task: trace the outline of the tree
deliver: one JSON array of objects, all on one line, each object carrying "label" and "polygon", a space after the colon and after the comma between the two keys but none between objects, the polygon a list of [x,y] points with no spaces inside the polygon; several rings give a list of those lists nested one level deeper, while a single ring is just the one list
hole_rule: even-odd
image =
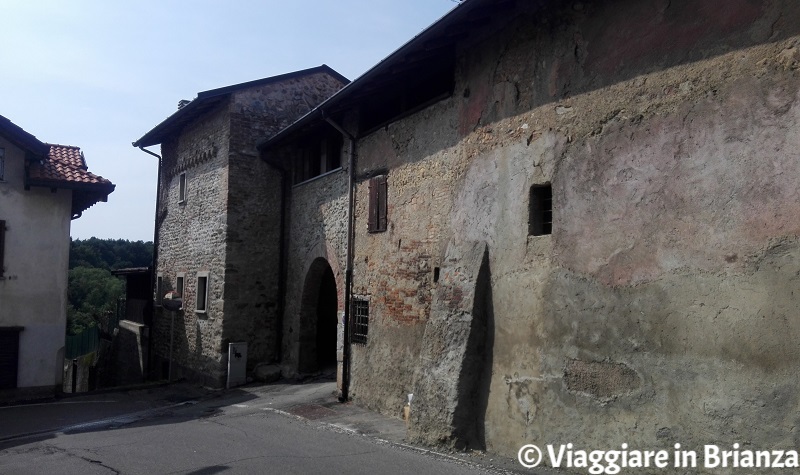
[{"label": "tree", "polygon": [[121,279],[112,275],[111,270],[129,267],[146,267],[152,265],[153,243],[149,242],[93,238],[86,240],[73,240],[71,243],[68,286],[67,333],[71,335],[81,333],[84,329],[96,326],[102,317],[116,311],[117,302],[124,294],[124,284]]}]

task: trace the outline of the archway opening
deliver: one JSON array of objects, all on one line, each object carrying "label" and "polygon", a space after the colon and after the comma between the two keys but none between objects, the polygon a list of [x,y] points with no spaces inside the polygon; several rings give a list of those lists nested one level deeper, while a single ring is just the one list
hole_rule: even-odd
[{"label": "archway opening", "polygon": [[318,369],[324,372],[335,374],[337,359],[337,293],[335,279],[331,268],[327,266],[321,278],[317,310],[316,336],[317,364]]},{"label": "archway opening", "polygon": [[299,372],[304,373],[314,373],[321,372],[336,375],[337,357],[338,310],[337,287],[333,271],[327,261],[322,258],[317,258],[311,265],[306,276],[301,306],[300,323]]}]

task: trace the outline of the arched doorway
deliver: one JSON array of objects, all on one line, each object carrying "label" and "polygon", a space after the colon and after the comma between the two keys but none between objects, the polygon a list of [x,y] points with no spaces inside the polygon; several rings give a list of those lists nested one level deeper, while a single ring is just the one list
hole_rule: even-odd
[{"label": "arched doorway", "polygon": [[333,271],[327,261],[322,258],[317,258],[311,265],[305,280],[301,307],[300,324],[300,345],[299,372],[304,373],[315,373],[321,371],[332,375],[336,374],[337,356],[338,301],[336,283]]}]

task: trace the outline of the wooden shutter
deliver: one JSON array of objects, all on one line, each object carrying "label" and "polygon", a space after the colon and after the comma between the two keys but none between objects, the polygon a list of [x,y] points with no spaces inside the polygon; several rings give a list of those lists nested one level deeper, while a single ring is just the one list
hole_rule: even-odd
[{"label": "wooden shutter", "polygon": [[368,222],[368,228],[369,232],[374,232],[378,231],[378,189],[375,178],[369,180],[369,199]]},{"label": "wooden shutter", "polygon": [[378,195],[377,199],[378,201],[377,219],[378,231],[385,231],[387,228],[387,179],[386,175],[381,175],[383,176],[376,177],[378,189]]},{"label": "wooden shutter", "polygon": [[370,179],[369,186],[369,219],[368,228],[369,232],[379,232],[387,230],[387,179],[385,175],[381,175]]},{"label": "wooden shutter", "polygon": [[5,229],[6,229],[4,220],[0,220],[0,277],[3,277],[4,273],[4,260],[5,238]]}]

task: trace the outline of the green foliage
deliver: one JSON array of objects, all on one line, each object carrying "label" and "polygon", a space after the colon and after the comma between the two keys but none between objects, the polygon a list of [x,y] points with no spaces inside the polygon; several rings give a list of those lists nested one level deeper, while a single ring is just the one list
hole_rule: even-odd
[{"label": "green foliage", "polygon": [[124,281],[120,278],[112,275],[111,270],[129,267],[146,267],[152,264],[153,243],[149,242],[90,238],[86,240],[73,240],[71,245],[68,296],[69,305],[68,310],[67,334],[72,335],[77,334],[86,329],[97,325],[102,316],[116,311],[118,299],[124,296]]},{"label": "green foliage", "polygon": [[101,268],[111,270],[133,267],[146,267],[152,265],[153,247],[152,242],[105,239],[92,238],[85,240],[78,239],[71,241],[69,268],[84,267]]}]

